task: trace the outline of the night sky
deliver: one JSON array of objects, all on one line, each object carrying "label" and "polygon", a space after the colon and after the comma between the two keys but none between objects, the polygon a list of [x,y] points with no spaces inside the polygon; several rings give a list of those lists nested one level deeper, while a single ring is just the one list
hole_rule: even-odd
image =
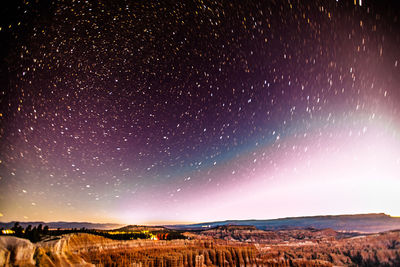
[{"label": "night sky", "polygon": [[400,216],[400,10],[396,1],[214,1],[179,1],[167,3],[144,1],[32,1],[24,0],[1,9],[0,211],[0,221],[58,220],[133,223],[191,222],[227,219],[263,219],[290,216],[382,212]]}]

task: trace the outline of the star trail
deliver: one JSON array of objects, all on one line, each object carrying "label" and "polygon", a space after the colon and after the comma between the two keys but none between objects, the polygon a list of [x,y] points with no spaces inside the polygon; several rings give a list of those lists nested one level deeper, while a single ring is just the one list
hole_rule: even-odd
[{"label": "star trail", "polygon": [[0,163],[0,220],[77,220],[81,221],[139,223],[228,219],[269,218],[300,215],[378,212],[400,215],[398,190],[400,186],[400,36],[399,13],[394,1],[249,1],[239,2],[223,1],[141,2],[113,1],[20,1],[3,10],[0,32],[2,40]]}]

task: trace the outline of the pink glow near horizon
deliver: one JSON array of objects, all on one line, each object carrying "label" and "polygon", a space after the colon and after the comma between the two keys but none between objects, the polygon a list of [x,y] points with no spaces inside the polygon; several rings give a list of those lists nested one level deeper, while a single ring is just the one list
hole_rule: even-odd
[{"label": "pink glow near horizon", "polygon": [[[400,151],[399,126],[383,118],[379,120],[369,120],[367,125],[357,131],[350,125],[336,129],[330,138],[320,137],[327,133],[315,132],[299,144],[293,136],[280,141],[280,146],[286,147],[273,157],[275,164],[257,159],[257,155],[261,155],[270,148],[258,148],[227,163],[219,168],[215,175],[223,176],[225,180],[234,179],[238,182],[218,187],[212,190],[204,190],[200,187],[186,194],[179,203],[158,207],[156,201],[141,211],[134,213],[127,211],[121,220],[127,223],[144,215],[143,222],[154,222],[160,217],[173,221],[179,220],[187,222],[199,222],[232,219],[264,219],[295,216],[383,212],[393,215],[400,215],[400,196],[398,192],[400,185]],[[242,166],[235,174],[231,171],[236,166]],[[154,216],[149,215],[148,208],[154,211]],[[300,157],[298,152],[300,148],[302,152]]]}]

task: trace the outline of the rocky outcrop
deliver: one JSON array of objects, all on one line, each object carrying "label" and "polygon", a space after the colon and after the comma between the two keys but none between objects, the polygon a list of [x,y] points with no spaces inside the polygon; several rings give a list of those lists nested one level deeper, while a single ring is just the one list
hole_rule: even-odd
[{"label": "rocky outcrop", "polygon": [[302,264],[297,266],[390,266],[400,266],[400,232],[393,231],[379,234],[336,240],[326,240],[314,242],[306,242],[284,243],[276,245],[262,245],[258,246],[260,253],[258,257],[261,263],[267,264],[280,262],[278,266],[296,266],[295,264]]},{"label": "rocky outcrop", "polygon": [[235,242],[226,242],[218,240],[174,240],[168,241],[138,240],[122,241],[112,240],[101,237],[88,234],[75,234],[64,237],[61,251],[65,251],[67,246],[68,251],[76,255],[80,255],[86,262],[90,262],[100,266],[108,266],[114,264],[120,265],[147,266],[191,266],[195,267],[210,266],[250,266],[256,263],[257,249],[252,245],[243,244]]},{"label": "rocky outcrop", "polygon": [[8,236],[0,236],[0,266],[11,266],[9,265],[18,266],[34,266],[35,262],[33,258],[34,253],[36,248],[29,240]]},{"label": "rocky outcrop", "polygon": [[0,266],[75,266],[94,266],[84,261],[84,259],[77,254],[71,252],[66,243],[67,237],[52,241],[33,244],[28,240],[10,236],[0,236]]},{"label": "rocky outcrop", "polygon": [[296,229],[290,230],[268,231],[260,230],[252,226],[239,226],[234,225],[230,226],[221,226],[200,232],[197,238],[202,240],[202,237],[209,237],[232,241],[246,242],[251,243],[278,244],[284,242],[295,242],[307,240],[334,240],[342,237],[343,234],[337,232],[331,229],[324,229],[320,230],[314,229]]},{"label": "rocky outcrop", "polygon": [[[14,237],[0,236],[0,266],[130,266],[141,267],[164,266],[185,266],[193,267],[216,266],[384,266],[400,266],[400,232],[393,231],[379,234],[340,239],[331,239],[333,232],[309,230],[315,233],[316,239],[301,239],[304,232],[294,232],[290,234],[301,238],[294,241],[282,241],[278,243],[250,243],[217,239],[209,235],[205,240],[203,234],[200,239],[161,241],[149,240],[133,240],[125,241],[113,240],[90,234],[69,234],[54,240],[33,244],[26,240]],[[256,229],[229,229],[233,231],[254,231],[255,236],[259,234]],[[325,233],[329,238],[322,238]]]},{"label": "rocky outcrop", "polygon": [[94,266],[107,266],[114,265],[123,266],[127,265],[138,266],[191,266],[195,267],[212,266],[252,266],[256,261],[257,249],[253,246],[237,243],[209,240],[173,240],[169,241],[135,240],[125,241],[113,240],[90,234],[71,234],[55,240],[33,244],[26,240],[13,237],[1,237],[2,245],[0,249],[2,256],[0,266]]}]

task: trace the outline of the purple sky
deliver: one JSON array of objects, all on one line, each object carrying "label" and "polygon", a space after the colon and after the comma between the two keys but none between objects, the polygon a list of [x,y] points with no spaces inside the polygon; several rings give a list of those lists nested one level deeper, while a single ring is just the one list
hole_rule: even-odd
[{"label": "purple sky", "polygon": [[399,10],[392,1],[376,2],[330,1],[252,1],[243,5],[226,1],[200,1],[173,4],[149,3],[137,4],[120,1],[75,1],[68,5],[62,2],[18,3],[3,9],[0,33],[3,43],[1,47],[0,186],[0,221],[56,220],[134,223],[193,222],[232,219],[261,219],[304,215],[383,212],[400,216],[400,116],[400,53]]}]

